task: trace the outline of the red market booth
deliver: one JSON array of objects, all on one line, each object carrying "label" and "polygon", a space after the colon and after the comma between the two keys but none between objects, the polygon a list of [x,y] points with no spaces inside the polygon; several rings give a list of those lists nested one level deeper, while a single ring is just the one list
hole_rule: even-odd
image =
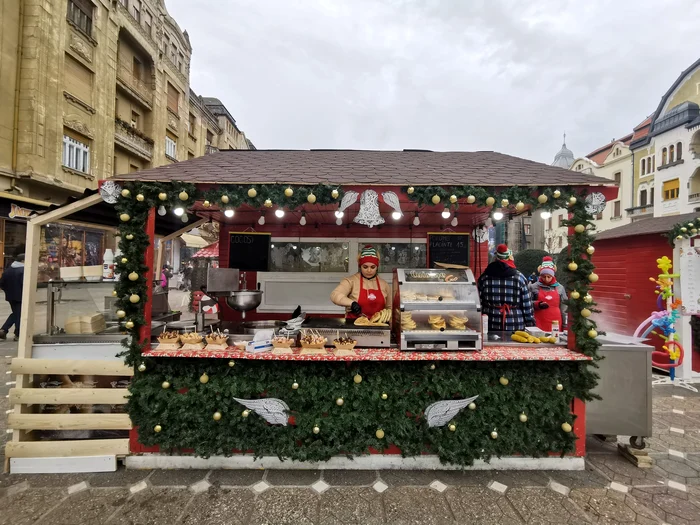
[{"label": "red market booth", "polygon": [[[230,151],[120,177],[101,184],[104,195],[115,195],[114,216],[119,223],[122,255],[115,292],[123,329],[130,336],[124,364],[134,369],[127,409],[132,427],[127,465],[134,468],[212,466],[235,468],[274,467],[284,459],[306,468],[462,468],[490,461],[493,467],[582,469],[585,452],[585,404],[597,380],[591,364],[597,359],[596,324],[589,318],[596,304],[582,300],[598,277],[592,259],[592,218],[601,202],[617,193],[607,180],[492,152],[362,151]],[[487,265],[486,222],[561,208],[569,209],[571,258],[569,286],[581,295],[569,305],[568,345],[513,342],[508,333],[484,333],[478,307],[467,316],[450,315],[462,323],[445,331],[433,318],[451,310],[440,299],[459,302],[476,293],[476,279]],[[219,295],[223,334],[166,334],[152,341],[150,311],[153,232],[161,217],[189,216],[220,222],[219,266],[240,271],[228,290],[208,281],[209,295]],[[379,274],[394,284],[385,340],[373,347],[356,337],[350,349],[333,348],[333,335],[317,346],[315,340],[325,323],[345,323],[337,332],[360,333],[328,298],[337,281],[357,270],[357,254],[367,243],[375,246],[382,262]],[[249,328],[289,319],[299,304],[306,315],[301,332],[283,352],[260,350],[239,341]],[[404,346],[407,333],[426,329],[407,329],[406,314],[430,311],[434,334],[467,333],[474,343],[471,348],[430,345]],[[415,306],[408,284],[412,280],[427,288],[439,283],[435,303]],[[244,292],[260,298],[256,308],[232,308]],[[24,358],[31,358],[31,340],[25,341]]]}]

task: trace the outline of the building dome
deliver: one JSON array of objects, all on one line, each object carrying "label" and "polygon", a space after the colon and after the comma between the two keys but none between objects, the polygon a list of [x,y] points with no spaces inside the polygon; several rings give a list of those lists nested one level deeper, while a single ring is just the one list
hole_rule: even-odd
[{"label": "building dome", "polygon": [[574,156],[571,150],[567,149],[565,141],[566,136],[564,133],[564,141],[560,150],[555,156],[552,166],[560,167],[565,169],[569,169],[572,165],[574,161]]}]

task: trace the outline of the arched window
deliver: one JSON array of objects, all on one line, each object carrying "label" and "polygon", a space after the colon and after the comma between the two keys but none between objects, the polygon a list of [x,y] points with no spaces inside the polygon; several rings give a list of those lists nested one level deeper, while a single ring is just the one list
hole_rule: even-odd
[{"label": "arched window", "polygon": [[676,160],[682,160],[682,142],[678,142],[676,146]]},{"label": "arched window", "polygon": [[651,172],[654,172],[655,170],[655,155],[651,157],[650,158],[652,163],[652,167]]},{"label": "arched window", "polygon": [[646,159],[641,159],[641,174],[643,177],[646,173]]},{"label": "arched window", "polygon": [[655,197],[655,193],[654,186],[652,185],[649,191],[649,203],[650,205],[654,205]]},{"label": "arched window", "polygon": [[671,163],[675,161],[675,147],[673,144],[669,146],[668,161]]},{"label": "arched window", "polygon": [[667,148],[663,148],[662,153],[662,160],[661,162],[662,166],[666,165],[668,161],[668,155]]}]

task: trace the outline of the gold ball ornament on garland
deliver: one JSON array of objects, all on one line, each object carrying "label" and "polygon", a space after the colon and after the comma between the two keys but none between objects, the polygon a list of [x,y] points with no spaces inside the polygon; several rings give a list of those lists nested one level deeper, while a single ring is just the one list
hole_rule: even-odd
[{"label": "gold ball ornament on garland", "polygon": [[135,325],[134,325],[133,321],[127,321],[125,324],[125,328],[129,329],[133,329]]},{"label": "gold ball ornament on garland", "polygon": [[448,428],[451,432],[455,432],[456,430],[456,425],[454,423],[450,423],[452,424],[449,424]]},{"label": "gold ball ornament on garland", "polygon": [[136,199],[139,202],[143,202],[145,199],[144,195],[142,194],[137,194]]},{"label": "gold ball ornament on garland", "polygon": [[524,412],[519,415],[519,421],[523,423],[527,422],[528,419],[526,414]]},{"label": "gold ball ornament on garland", "polygon": [[584,301],[587,303],[592,303],[593,299],[591,295],[590,294],[586,294],[588,295],[584,296]]},{"label": "gold ball ornament on garland", "polygon": [[553,197],[556,198],[560,198],[561,196],[561,191],[559,190],[555,190],[553,193]]},{"label": "gold ball ornament on garland", "polygon": [[493,206],[495,203],[495,198],[490,196],[486,199],[486,205],[491,206]]},{"label": "gold ball ornament on garland", "polygon": [[251,198],[255,198],[257,195],[257,190],[254,188],[250,188],[247,193],[248,197]]},{"label": "gold ball ornament on garland", "polygon": [[587,334],[589,338],[595,339],[598,335],[597,331],[594,329],[590,329]]},{"label": "gold ball ornament on garland", "polygon": [[130,215],[126,213],[121,213],[119,219],[123,222],[128,222],[130,219]]},{"label": "gold ball ornament on garland", "polygon": [[205,384],[208,383],[209,379],[209,377],[206,373],[206,372],[201,375],[199,379],[199,380],[201,384]]},{"label": "gold ball ornament on garland", "polygon": [[470,204],[472,204],[476,201],[476,197],[473,195],[469,195],[467,198],[467,202]]},{"label": "gold ball ornament on garland", "polygon": [[273,205],[272,201],[270,199],[266,199],[264,203],[264,206],[268,208],[271,208]]},{"label": "gold ball ornament on garland", "polygon": [[223,195],[221,198],[221,202],[225,204],[229,203],[230,199],[229,198],[227,195]]},{"label": "gold ball ornament on garland", "polygon": [[450,200],[451,203],[456,203],[458,199],[456,195],[451,195],[449,200]]},{"label": "gold ball ornament on garland", "polygon": [[508,207],[509,205],[509,200],[504,198],[504,199],[501,200],[501,206],[504,207]]},{"label": "gold ball ornament on garland", "polygon": [[547,203],[548,199],[547,195],[543,194],[542,194],[538,196],[538,202],[541,204]]},{"label": "gold ball ornament on garland", "polygon": [[690,222],[689,224],[688,222],[688,227],[692,228],[693,226],[694,228],[694,223]]},{"label": "gold ball ornament on garland", "polygon": [[129,301],[133,304],[135,304],[139,302],[140,300],[140,296],[137,294],[133,294],[129,297]]},{"label": "gold ball ornament on garland", "polygon": [[229,367],[233,367],[235,366],[235,362],[234,360],[230,360],[228,364]]},{"label": "gold ball ornament on garland", "polygon": [[127,240],[133,240],[134,237],[133,234],[128,234],[125,236]]},{"label": "gold ball ornament on garland", "polygon": [[575,232],[578,233],[584,233],[586,229],[585,225],[581,224],[577,224],[574,229]]},{"label": "gold ball ornament on garland", "polygon": [[509,384],[509,380],[505,377],[503,377],[503,376],[499,378],[499,381],[501,385],[506,386]]},{"label": "gold ball ornament on garland", "polygon": [[382,393],[381,395],[381,399],[383,400],[387,400],[388,399],[388,395],[386,393]]},{"label": "gold ball ornament on garland", "polygon": [[409,194],[413,194],[415,190],[413,186],[407,188],[407,193]]},{"label": "gold ball ornament on garland", "polygon": [[293,390],[297,390],[299,388],[299,384],[297,382],[293,382],[291,386],[291,387]]},{"label": "gold ball ornament on garland", "polygon": [[431,364],[429,368],[430,370],[434,370],[436,369],[436,365],[435,364]]},{"label": "gold ball ornament on garland", "polygon": [[590,274],[589,273],[588,280],[592,283],[594,283],[598,281],[599,280],[599,276],[595,273],[594,272]]},{"label": "gold ball ornament on garland", "polygon": [[695,228],[694,227],[691,231],[692,234],[697,234],[698,230]]},{"label": "gold ball ornament on garland", "polygon": [[163,389],[169,389],[171,385],[170,382],[166,381],[163,381],[161,386],[162,386]]},{"label": "gold ball ornament on garland", "polygon": [[181,192],[180,192],[178,196],[181,201],[187,201],[189,198],[189,196],[187,192],[183,191]]},{"label": "gold ball ornament on garland", "polygon": [[570,296],[571,296],[572,299],[577,300],[580,298],[580,294],[578,291],[574,290],[575,291],[572,291]]},{"label": "gold ball ornament on garland", "polygon": [[156,433],[160,433],[162,429],[162,426],[158,424],[154,426],[154,432]]},{"label": "gold ball ornament on garland", "polygon": [[376,438],[379,439],[383,439],[385,435],[384,431],[382,429],[378,429],[375,433]]},{"label": "gold ball ornament on garland", "polygon": [[315,434],[319,434],[320,432],[320,428],[318,426],[314,426],[312,430],[313,433]]},{"label": "gold ball ornament on garland", "polygon": [[563,386],[561,383],[558,383],[556,386],[556,390],[558,391],[562,391],[564,387]]},{"label": "gold ball ornament on garland", "polygon": [[203,203],[203,207],[208,208],[212,205],[211,204],[210,201],[206,200]]},{"label": "gold ball ornament on garland", "polygon": [[586,252],[590,255],[594,254],[595,250],[596,249],[592,246],[588,246],[586,249]]},{"label": "gold ball ornament on garland", "polygon": [[498,438],[498,434],[496,430],[495,430],[490,433],[490,437],[495,440],[496,439]]},{"label": "gold ball ornament on garland", "polygon": [[337,398],[336,401],[336,405],[339,406],[343,406],[344,402],[343,398]]},{"label": "gold ball ornament on garland", "polygon": [[685,227],[681,227],[681,232],[685,233],[687,232],[687,228]]},{"label": "gold ball ornament on garland", "polygon": [[145,364],[143,363],[141,363],[140,365],[139,363],[138,370],[141,372],[145,372],[147,368]]},{"label": "gold ball ornament on garland", "polygon": [[431,202],[435,205],[439,204],[441,200],[440,196],[438,195],[434,195],[431,200]]},{"label": "gold ball ornament on garland", "polygon": [[566,433],[570,433],[572,430],[572,429],[571,425],[567,422],[566,422],[561,425],[562,430]]},{"label": "gold ball ornament on garland", "polygon": [[577,198],[573,196],[569,198],[569,204],[573,206],[574,205],[576,204],[577,200]]},{"label": "gold ball ornament on garland", "polygon": [[118,310],[116,313],[117,317],[120,318],[124,318],[126,316],[126,312],[122,310]]},{"label": "gold ball ornament on garland", "polygon": [[315,195],[312,193],[310,193],[307,198],[307,200],[310,204],[314,204],[315,203],[317,199]]},{"label": "gold ball ornament on garland", "polygon": [[124,256],[121,260],[122,265],[123,264],[127,264],[128,263],[128,259],[125,257]]},{"label": "gold ball ornament on garland", "polygon": [[289,187],[285,189],[284,193],[287,198],[292,197],[294,193],[293,189],[290,187]]},{"label": "gold ball ornament on garland", "polygon": [[682,240],[683,238],[683,236],[682,235],[678,235],[676,238],[676,240]]},{"label": "gold ball ornament on garland", "polygon": [[515,205],[516,210],[521,211],[525,206],[523,202],[521,201],[520,201]]},{"label": "gold ball ornament on garland", "polygon": [[222,414],[218,411],[214,413],[212,417],[213,417],[213,420],[217,421],[221,420],[222,416]]},{"label": "gold ball ornament on garland", "polygon": [[117,291],[115,290],[112,291],[112,296],[115,297],[117,296]]},{"label": "gold ball ornament on garland", "polygon": [[587,318],[591,316],[591,312],[589,309],[585,308],[581,310],[581,316],[585,318]]},{"label": "gold ball ornament on garland", "polygon": [[333,199],[337,199],[339,197],[339,193],[337,189],[333,189],[335,190],[332,190],[331,195]]},{"label": "gold ball ornament on garland", "polygon": [[468,407],[470,410],[476,410],[476,404],[472,402],[472,403],[469,404]]},{"label": "gold ball ornament on garland", "polygon": [[578,267],[577,263],[572,261],[568,265],[568,270],[573,272],[577,271]]},{"label": "gold ball ornament on garland", "polygon": [[243,418],[247,418],[249,416],[250,412],[248,409],[242,411],[241,415]]},{"label": "gold ball ornament on garland", "polygon": [[164,201],[166,201],[168,198],[167,193],[163,192],[160,192],[158,196],[159,200]]},{"label": "gold ball ornament on garland", "polygon": [[125,198],[129,197],[130,195],[130,190],[126,189],[123,189],[121,192],[121,196]]},{"label": "gold ball ornament on garland", "polygon": [[356,384],[360,384],[361,383],[363,379],[361,375],[360,374],[356,374],[353,379],[353,380]]}]

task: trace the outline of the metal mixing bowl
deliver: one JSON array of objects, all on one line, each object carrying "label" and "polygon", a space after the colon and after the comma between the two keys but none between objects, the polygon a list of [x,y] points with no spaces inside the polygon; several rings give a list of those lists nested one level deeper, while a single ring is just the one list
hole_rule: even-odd
[{"label": "metal mixing bowl", "polygon": [[237,311],[245,312],[253,310],[259,306],[262,300],[263,291],[239,291],[235,292],[231,292],[230,296],[226,297],[227,304],[233,309]]}]

